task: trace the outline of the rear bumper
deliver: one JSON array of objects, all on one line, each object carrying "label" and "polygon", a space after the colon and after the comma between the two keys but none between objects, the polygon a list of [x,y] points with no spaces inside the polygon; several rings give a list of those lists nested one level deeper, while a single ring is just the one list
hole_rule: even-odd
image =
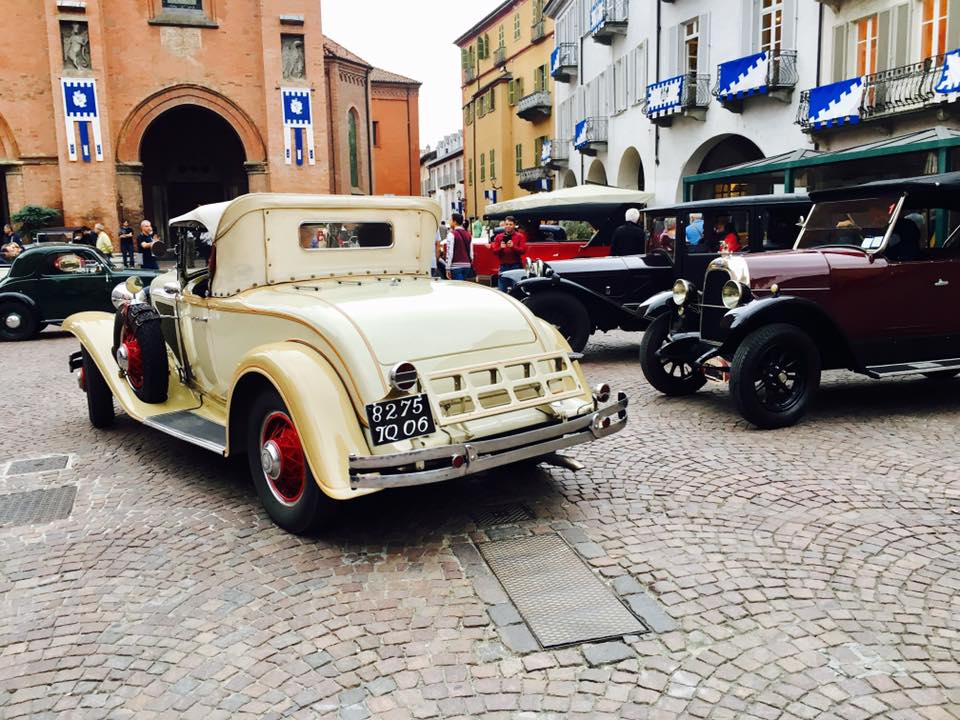
[{"label": "rear bumper", "polygon": [[[473,474],[527,459],[541,456],[616,433],[626,425],[628,400],[625,394],[619,393],[617,400],[595,411],[561,423],[497,438],[387,455],[371,456],[350,456],[349,461],[350,481],[352,489],[373,489],[419,485],[444,481]],[[459,466],[453,459],[459,457]]]}]

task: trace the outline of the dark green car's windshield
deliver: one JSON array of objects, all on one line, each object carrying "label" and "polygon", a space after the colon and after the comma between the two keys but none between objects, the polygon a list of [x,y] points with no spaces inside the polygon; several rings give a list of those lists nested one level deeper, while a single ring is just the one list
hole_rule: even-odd
[{"label": "dark green car's windshield", "polygon": [[813,208],[795,245],[797,249],[834,245],[850,246],[872,251],[880,248],[899,201],[900,196],[891,195],[872,198],[823,202],[817,203]]}]

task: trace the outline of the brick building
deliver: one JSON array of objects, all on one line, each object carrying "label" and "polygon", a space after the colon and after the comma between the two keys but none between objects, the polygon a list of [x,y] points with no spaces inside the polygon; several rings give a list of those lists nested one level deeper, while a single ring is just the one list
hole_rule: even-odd
[{"label": "brick building", "polygon": [[[305,0],[149,0],[133,3],[98,0],[40,0],[5,0],[7,26],[17,28],[17,41],[3,44],[0,57],[0,220],[28,202],[62,209],[66,225],[102,222],[115,229],[121,215],[134,222],[146,216],[162,227],[166,219],[201,203],[227,199],[247,191],[378,192],[372,147],[370,66],[348,51],[329,53],[332,43],[322,35],[319,2]],[[394,123],[410,138],[410,114],[399,112],[376,118],[381,132]],[[351,56],[364,65],[361,84],[347,72]],[[415,121],[408,153],[416,155],[419,145]],[[408,194],[419,194],[418,182]]]}]

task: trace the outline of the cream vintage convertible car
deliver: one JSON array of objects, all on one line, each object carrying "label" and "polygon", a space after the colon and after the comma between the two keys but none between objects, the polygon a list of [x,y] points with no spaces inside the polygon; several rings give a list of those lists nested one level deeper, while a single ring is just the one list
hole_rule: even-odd
[{"label": "cream vintage convertible car", "polygon": [[[183,239],[177,269],[158,276],[146,290],[131,281],[113,291],[118,313],[89,312],[72,315],[63,325],[82,342],[70,363],[85,391],[92,425],[105,428],[114,420],[113,398],[128,415],[148,426],[224,455],[246,454],[257,492],[273,521],[293,533],[305,532],[329,516],[340,501],[382,489],[443,481],[521,461],[543,461],[573,468],[576,464],[555,451],[612,434],[625,426],[627,399],[622,393],[613,401],[608,386],[590,388],[576,358],[558,332],[507,295],[476,284],[432,279],[429,272],[440,208],[433,202],[417,199],[250,194],[228,203],[204,206],[171,222],[171,236]],[[214,239],[207,268],[192,271],[189,248],[203,229]]]}]

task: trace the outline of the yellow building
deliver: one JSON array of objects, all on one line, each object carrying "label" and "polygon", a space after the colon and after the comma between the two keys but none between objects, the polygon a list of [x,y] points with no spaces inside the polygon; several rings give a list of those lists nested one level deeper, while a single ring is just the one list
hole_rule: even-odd
[{"label": "yellow building", "polygon": [[554,22],[543,15],[544,0],[506,0],[454,42],[461,48],[462,80],[462,99],[464,111],[465,212],[468,216],[481,215],[495,196],[497,202],[547,188],[552,181],[552,173],[540,164],[542,144],[552,136],[552,82],[549,69]]}]

